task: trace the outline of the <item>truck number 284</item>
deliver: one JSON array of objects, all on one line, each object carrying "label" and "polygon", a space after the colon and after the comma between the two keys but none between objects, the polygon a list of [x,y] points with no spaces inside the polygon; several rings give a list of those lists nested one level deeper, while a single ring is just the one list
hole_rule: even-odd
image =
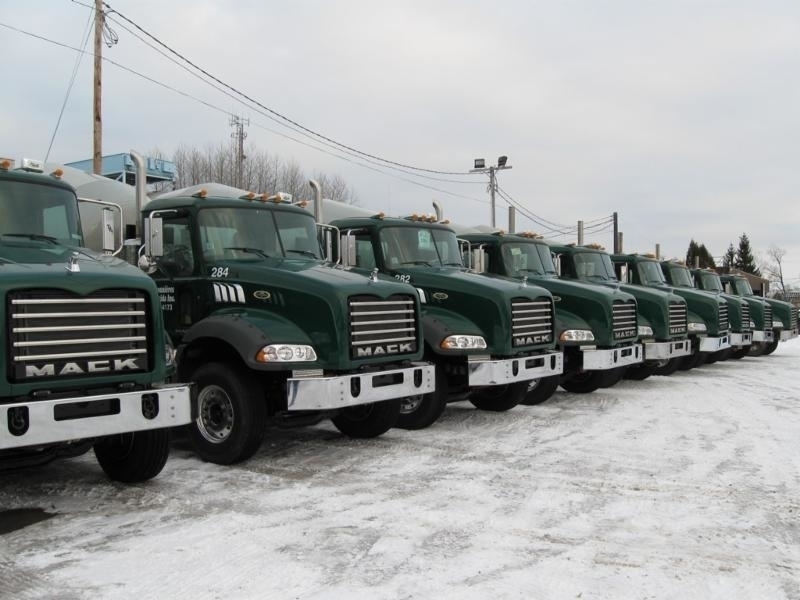
[{"label": "truck number 284", "polygon": [[223,278],[228,277],[229,271],[229,267],[211,267],[211,278]]}]

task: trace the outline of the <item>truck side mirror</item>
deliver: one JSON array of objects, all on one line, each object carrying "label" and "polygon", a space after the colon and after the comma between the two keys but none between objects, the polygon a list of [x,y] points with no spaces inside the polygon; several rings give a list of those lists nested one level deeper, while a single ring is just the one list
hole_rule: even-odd
[{"label": "truck side mirror", "polygon": [[102,233],[103,237],[102,246],[103,251],[110,254],[115,252],[116,248],[115,243],[115,239],[114,214],[112,209],[108,208],[103,208],[102,213]]},{"label": "truck side mirror", "polygon": [[485,273],[487,265],[486,264],[486,253],[482,246],[471,251],[470,261],[471,265],[471,270],[477,273]]},{"label": "truck side mirror", "polygon": [[163,232],[163,219],[159,217],[155,217],[149,216],[144,221],[144,249],[145,255],[151,258],[157,258],[163,256],[164,252],[163,243],[164,243]]},{"label": "truck side mirror", "polygon": [[339,264],[341,257],[341,251],[340,246],[335,249],[339,252],[334,253],[334,243],[339,237],[339,230],[334,226],[317,223],[317,230],[320,246],[324,260],[335,264]]},{"label": "truck side mirror", "polygon": [[347,233],[339,237],[339,252],[343,267],[352,267],[356,266],[356,237],[351,234],[351,232],[347,232]]}]

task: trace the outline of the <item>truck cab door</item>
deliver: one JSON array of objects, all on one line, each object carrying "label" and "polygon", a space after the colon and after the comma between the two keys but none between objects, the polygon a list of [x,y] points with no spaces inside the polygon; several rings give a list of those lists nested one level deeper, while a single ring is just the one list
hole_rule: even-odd
[{"label": "truck cab door", "polygon": [[193,247],[188,217],[163,218],[163,255],[157,261],[158,271],[153,275],[156,279],[166,328],[171,334],[175,343],[179,342],[183,332],[194,323],[194,300],[193,287],[198,275],[199,266]]}]

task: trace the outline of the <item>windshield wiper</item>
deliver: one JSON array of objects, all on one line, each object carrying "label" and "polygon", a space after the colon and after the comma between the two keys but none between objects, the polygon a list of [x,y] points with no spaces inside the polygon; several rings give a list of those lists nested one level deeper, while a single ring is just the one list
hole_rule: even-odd
[{"label": "windshield wiper", "polygon": [[404,265],[410,264],[415,265],[424,265],[430,267],[432,266],[430,262],[422,260],[414,260],[410,261],[407,261],[400,263]]},{"label": "windshield wiper", "polygon": [[8,237],[19,237],[26,238],[37,241],[46,241],[55,245],[58,245],[58,240],[54,237],[49,236],[41,234],[31,233],[2,233],[0,235]]},{"label": "windshield wiper", "polygon": [[458,266],[460,267],[465,266],[462,263],[458,262],[446,262],[442,264],[444,265],[442,266]]},{"label": "windshield wiper", "polygon": [[288,254],[289,252],[294,253],[296,253],[316,259],[320,258],[319,257],[311,251],[307,250],[295,249],[287,249],[285,250]]},{"label": "windshield wiper", "polygon": [[222,250],[232,250],[256,254],[264,258],[270,258],[270,256],[263,251],[257,248],[247,247],[226,247]]},{"label": "windshield wiper", "polygon": [[534,269],[526,268],[521,268],[517,271],[531,273],[535,275],[539,275],[540,276],[545,274],[542,271]]}]

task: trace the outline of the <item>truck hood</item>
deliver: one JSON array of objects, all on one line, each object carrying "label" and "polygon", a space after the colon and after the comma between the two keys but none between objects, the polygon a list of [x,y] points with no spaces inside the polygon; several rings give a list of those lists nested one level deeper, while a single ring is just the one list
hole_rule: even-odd
[{"label": "truck hood", "polygon": [[[108,255],[99,254],[85,249],[70,248],[65,246],[42,248],[25,248],[23,252],[4,252],[0,262],[0,269],[7,287],[42,287],[42,282],[47,281],[46,287],[59,287],[59,282],[64,281],[63,287],[79,293],[87,293],[101,288],[128,287],[151,290],[155,293],[154,284],[141,270],[118,258]],[[78,271],[68,271],[67,266],[73,257]]]}]

